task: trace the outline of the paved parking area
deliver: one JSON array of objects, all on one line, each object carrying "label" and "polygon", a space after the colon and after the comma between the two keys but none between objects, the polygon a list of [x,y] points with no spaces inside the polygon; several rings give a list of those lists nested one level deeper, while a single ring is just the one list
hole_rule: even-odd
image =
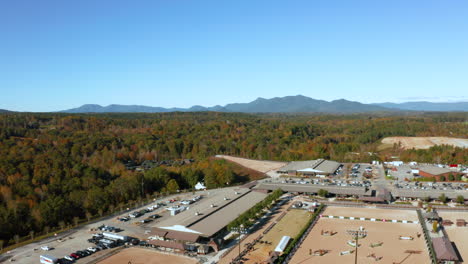
[{"label": "paved parking area", "polygon": [[[10,259],[14,259],[14,263],[29,264],[34,264],[39,263],[39,256],[45,254],[61,258],[74,252],[95,246],[94,244],[87,241],[95,233],[100,233],[103,231],[91,231],[102,225],[109,225],[124,230],[117,234],[134,237],[145,240],[148,236],[146,231],[159,222],[170,217],[170,213],[164,209],[168,206],[161,207],[138,218],[132,219],[126,222],[119,221],[117,218],[123,217],[134,211],[139,211],[153,204],[166,202],[171,199],[188,199],[198,195],[206,196],[217,195],[235,187],[216,189],[205,191],[201,191],[194,193],[184,193],[154,200],[152,203],[146,204],[135,209],[126,211],[117,216],[108,217],[91,224],[88,224],[60,234],[58,236],[49,238],[14,249],[4,254],[9,258],[1,263],[10,263]],[[77,263],[87,263],[94,260],[100,256],[107,253],[112,249],[106,249],[77,261]],[[160,214],[162,217],[144,225],[138,222],[142,220],[153,214]],[[47,251],[40,250],[40,247],[46,245],[54,249]],[[169,205],[173,205],[171,202]]]}]

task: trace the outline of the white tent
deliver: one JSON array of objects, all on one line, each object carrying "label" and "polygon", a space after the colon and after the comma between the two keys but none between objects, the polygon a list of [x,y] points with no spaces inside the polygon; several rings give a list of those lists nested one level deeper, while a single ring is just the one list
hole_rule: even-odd
[{"label": "white tent", "polygon": [[306,169],[298,170],[298,172],[303,173],[325,173],[322,171],[311,168],[304,168]]},{"label": "white tent", "polygon": [[195,185],[195,189],[198,190],[205,190],[206,188],[206,186],[200,182],[199,182]]},{"label": "white tent", "polygon": [[275,252],[283,252],[289,242],[291,238],[288,236],[283,236],[279,243],[278,244],[275,249]]}]

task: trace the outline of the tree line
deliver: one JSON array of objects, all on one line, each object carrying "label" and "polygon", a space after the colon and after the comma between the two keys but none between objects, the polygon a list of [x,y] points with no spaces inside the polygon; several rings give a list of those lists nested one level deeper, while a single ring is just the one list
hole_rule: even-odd
[{"label": "tree line", "polygon": [[[434,161],[449,163],[461,163],[467,160],[467,150],[448,146],[435,147],[428,150],[403,150],[395,148],[386,153],[378,152],[379,141],[386,136],[466,136],[466,113],[428,114],[409,116],[343,115],[257,115],[233,113],[200,112],[196,113],[126,114],[110,114],[8,113],[0,115],[0,202],[0,238],[5,245],[13,242],[15,235],[24,236],[33,231],[38,232],[81,219],[114,211],[125,203],[154,195],[189,190],[199,181],[204,181],[209,188],[220,187],[248,181],[250,176],[232,164],[209,158],[218,153],[256,159],[281,160],[285,161],[323,158],[347,162],[367,161],[379,159],[398,153],[402,158],[425,162]],[[139,164],[147,160],[162,160],[195,159],[194,163],[181,166],[163,166],[145,171],[128,170],[124,165],[130,161]]]}]

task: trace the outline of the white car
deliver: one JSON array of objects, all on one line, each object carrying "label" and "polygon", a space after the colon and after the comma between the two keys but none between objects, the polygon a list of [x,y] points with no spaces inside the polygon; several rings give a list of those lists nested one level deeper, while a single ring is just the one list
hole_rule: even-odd
[{"label": "white car", "polygon": [[45,251],[48,251],[52,249],[51,247],[47,246],[42,246],[41,249]]},{"label": "white car", "polygon": [[70,261],[74,261],[75,259],[70,256],[66,255],[65,257],[64,255],[64,258]]},{"label": "white car", "polygon": [[97,249],[93,247],[90,247],[86,249],[89,251],[94,252],[98,251],[97,250]]}]

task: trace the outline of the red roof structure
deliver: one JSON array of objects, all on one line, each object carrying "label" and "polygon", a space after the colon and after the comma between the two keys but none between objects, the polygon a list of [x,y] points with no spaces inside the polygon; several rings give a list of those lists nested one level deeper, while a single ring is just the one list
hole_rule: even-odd
[{"label": "red roof structure", "polygon": [[436,256],[439,261],[459,261],[459,259],[452,244],[448,238],[446,237],[439,237],[435,238],[432,238],[432,241]]}]

